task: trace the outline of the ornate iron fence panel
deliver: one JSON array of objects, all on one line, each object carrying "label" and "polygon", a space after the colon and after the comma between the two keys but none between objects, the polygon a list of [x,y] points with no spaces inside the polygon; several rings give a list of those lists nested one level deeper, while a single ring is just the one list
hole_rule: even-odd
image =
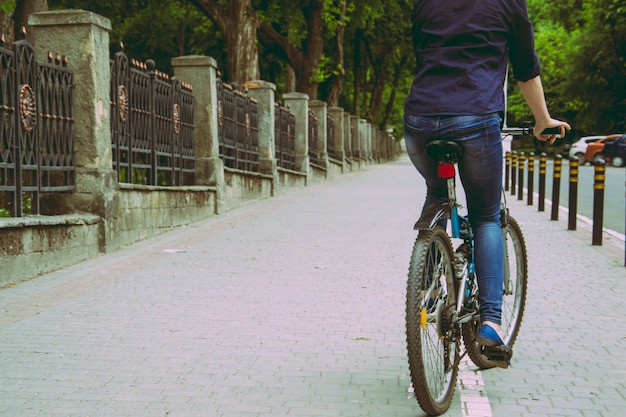
[{"label": "ornate iron fence panel", "polygon": [[290,170],[295,170],[295,115],[288,110],[287,108],[276,103],[275,106],[275,156],[278,166]]},{"label": "ornate iron fence panel", "polygon": [[111,64],[111,103],[112,113],[111,122],[113,161],[114,169],[118,172],[118,182],[137,184],[169,186],[194,184],[195,165],[193,115],[193,98],[191,86],[157,71],[153,61],[149,60],[145,63],[129,59],[122,51],[115,54]]},{"label": "ornate iron fence panel", "polygon": [[[1,129],[0,156],[0,216],[20,217],[26,214],[40,214],[40,193],[45,192],[58,192],[72,190],[75,186],[75,171],[73,157],[74,146],[73,87],[73,77],[67,68],[65,59],[54,59],[50,55],[47,63],[37,63],[32,45],[23,39],[16,41],[12,50],[7,49],[2,41],[0,45],[0,94],[2,102],[0,106]],[[53,208],[49,208],[47,212],[53,212]]]},{"label": "ornate iron fence panel", "polygon": [[126,55],[122,52],[117,52],[111,62],[110,94],[111,112],[110,122],[111,126],[112,148],[112,157],[113,167],[117,174],[118,181],[126,183],[131,181],[132,164],[130,156],[131,150],[130,113],[130,105],[129,101],[130,89],[130,62]]},{"label": "ornate iron fence panel", "polygon": [[309,118],[308,135],[308,140],[309,150],[308,154],[311,163],[319,167],[324,167],[324,162],[319,150],[319,141],[318,122],[318,118],[312,113],[314,112],[309,111],[308,120]]},{"label": "ornate iron fence panel", "polygon": [[15,77],[12,69],[14,65],[14,53],[3,46],[0,49],[0,97],[2,101],[0,109],[0,122],[2,126],[2,140],[0,144],[0,208],[3,216],[15,216],[22,212],[21,207],[17,207],[17,196],[21,194],[21,181],[18,177],[19,161],[18,139],[16,132],[16,110]]},{"label": "ornate iron fence panel", "polygon": [[65,191],[72,190],[75,186],[75,173],[73,156],[74,144],[73,74],[67,70],[67,60],[60,57],[55,58],[49,54],[47,63],[39,63],[39,76],[38,91],[40,122],[41,176],[41,191]]},{"label": "ornate iron fence panel", "polygon": [[254,172],[259,172],[259,157],[258,153],[259,139],[258,114],[258,103],[246,94],[236,90],[233,86],[218,79],[217,83],[218,107],[218,125],[219,153],[225,167]]},{"label": "ornate iron fence panel", "polygon": [[340,160],[340,156],[337,151],[335,145],[335,132],[336,128],[335,125],[335,121],[333,117],[327,114],[327,148],[328,156],[336,160]]},{"label": "ornate iron fence panel", "polygon": [[194,130],[194,99],[192,86],[186,83],[182,83],[174,78],[173,81],[177,92],[175,96],[177,99],[174,104],[174,134],[178,136],[178,140],[174,142],[178,148],[174,151],[176,156],[174,163],[175,171],[179,177],[178,183],[183,184],[195,184],[195,153]]}]

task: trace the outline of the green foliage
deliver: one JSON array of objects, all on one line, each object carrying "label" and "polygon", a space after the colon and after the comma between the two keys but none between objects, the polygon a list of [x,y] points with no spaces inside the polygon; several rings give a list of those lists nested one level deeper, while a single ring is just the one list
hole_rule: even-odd
[{"label": "green foliage", "polygon": [[[622,0],[558,0],[547,2],[543,0],[529,0],[529,11],[536,30],[536,47],[542,63],[542,75],[548,106],[553,116],[566,118],[574,127],[577,135],[610,133],[626,131],[626,42],[626,6]],[[512,120],[526,120],[530,118],[528,109],[522,102],[520,92],[510,89],[509,104],[509,115]]]},{"label": "green foliage", "polygon": [[576,70],[572,67],[572,74],[569,87],[575,90],[583,103],[578,119],[583,127],[601,133],[624,132],[626,128],[626,52],[626,5],[620,0],[587,0],[584,4],[582,15],[584,29],[577,40],[577,48],[572,54],[572,60],[580,67],[584,65],[585,71]]},{"label": "green foliage", "polygon": [[129,57],[142,61],[149,59],[155,60],[158,70],[171,74],[171,57],[190,54],[208,55],[215,58],[221,67],[226,55],[223,49],[223,40],[213,23],[204,16],[193,6],[185,0],[112,0],[104,2],[89,0],[47,0],[51,9],[77,8],[92,11],[111,20],[112,30],[110,34],[112,53],[118,52],[120,43],[124,44],[125,51]]},{"label": "green foliage", "polygon": [[0,10],[4,13],[8,15],[10,15],[14,11],[17,4],[16,1],[8,0],[1,0],[0,3]]},{"label": "green foliage", "polygon": [[[400,133],[403,101],[410,88],[414,61],[410,38],[410,16],[412,1],[347,0],[344,14],[342,0],[251,0],[252,6],[259,17],[269,24],[294,46],[303,52],[308,31],[305,12],[312,1],[323,1],[324,50],[322,60],[311,79],[320,84],[320,99],[324,100],[338,74],[343,74],[343,91],[338,104],[351,113],[358,109],[361,117],[367,117],[381,127],[391,125]],[[528,0],[529,12],[536,30],[536,47],[542,63],[542,75],[548,105],[552,116],[569,120],[576,130],[575,136],[626,131],[626,5],[623,0]],[[223,37],[214,24],[198,11],[191,0],[48,0],[50,9],[79,8],[93,11],[110,19],[112,23],[111,41],[115,52],[119,43],[123,41],[128,55],[139,60],[154,59],[160,71],[170,72],[171,57],[183,54],[196,54],[213,56],[223,71],[229,51],[225,51]],[[276,84],[278,96],[286,90],[287,66],[283,56],[277,56],[260,47],[261,78]],[[511,125],[531,119],[531,114],[514,82],[509,84],[508,121]],[[340,28],[345,29],[344,62],[340,64],[336,35]],[[0,0],[0,9],[6,13],[13,12],[16,1]],[[227,8],[228,0],[217,0],[216,4]]]}]

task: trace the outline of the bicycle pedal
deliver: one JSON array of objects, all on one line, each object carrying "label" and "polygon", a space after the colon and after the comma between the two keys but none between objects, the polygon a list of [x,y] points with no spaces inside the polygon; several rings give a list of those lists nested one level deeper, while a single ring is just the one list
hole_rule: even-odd
[{"label": "bicycle pedal", "polygon": [[494,365],[498,367],[506,369],[510,364],[510,359],[512,358],[513,352],[512,348],[507,345],[496,345],[498,346],[485,347],[483,353],[490,362]]}]

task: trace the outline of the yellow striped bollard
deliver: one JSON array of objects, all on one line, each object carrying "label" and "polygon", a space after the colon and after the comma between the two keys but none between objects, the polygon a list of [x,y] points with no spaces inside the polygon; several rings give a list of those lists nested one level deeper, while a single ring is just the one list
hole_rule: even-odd
[{"label": "yellow striped bollard", "polygon": [[519,156],[518,157],[518,200],[523,200],[523,196],[524,192],[523,190],[524,184],[524,177],[525,161],[526,157],[524,152],[520,152]]},{"label": "yellow striped bollard", "polygon": [[577,210],[578,190],[579,159],[575,156],[570,158],[569,167],[569,173],[568,214],[568,230],[576,230],[577,226],[576,221]]},{"label": "yellow striped bollard", "polygon": [[606,174],[606,162],[601,158],[597,158],[594,163],[594,187],[593,215],[592,238],[592,245],[602,245],[603,214],[604,208],[604,195]]},{"label": "yellow striped bollard", "polygon": [[533,205],[534,191],[534,174],[535,158],[535,154],[531,151],[528,158],[528,184],[527,189],[528,187],[527,205]]},{"label": "yellow striped bollard", "polygon": [[540,155],[539,164],[539,173],[538,200],[539,198],[538,205],[538,211],[545,211],[545,200],[546,184],[547,162],[547,155],[543,151]]},{"label": "yellow striped bollard", "polygon": [[515,195],[516,191],[516,181],[517,159],[517,151],[513,151],[512,153],[511,164],[511,195]]},{"label": "yellow striped bollard", "polygon": [[511,163],[511,153],[512,152],[509,151],[505,152],[505,191],[509,191],[510,172],[509,171]]},{"label": "yellow striped bollard", "polygon": [[559,211],[560,189],[561,181],[562,159],[562,155],[556,155],[554,159],[552,195],[551,220],[558,220]]}]

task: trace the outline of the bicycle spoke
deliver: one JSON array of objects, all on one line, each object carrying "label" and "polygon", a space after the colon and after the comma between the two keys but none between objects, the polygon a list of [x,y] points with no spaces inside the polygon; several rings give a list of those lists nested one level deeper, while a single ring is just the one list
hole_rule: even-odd
[{"label": "bicycle spoke", "polygon": [[445,317],[450,307],[454,308],[456,302],[454,294],[449,292],[453,288],[454,272],[454,255],[449,237],[441,227],[433,230],[421,233],[416,241],[409,271],[409,277],[407,289],[407,348],[412,381],[416,397],[424,410],[431,414],[441,414],[448,409],[453,396],[458,369],[456,356],[456,351],[450,351],[446,348],[448,331]]}]

